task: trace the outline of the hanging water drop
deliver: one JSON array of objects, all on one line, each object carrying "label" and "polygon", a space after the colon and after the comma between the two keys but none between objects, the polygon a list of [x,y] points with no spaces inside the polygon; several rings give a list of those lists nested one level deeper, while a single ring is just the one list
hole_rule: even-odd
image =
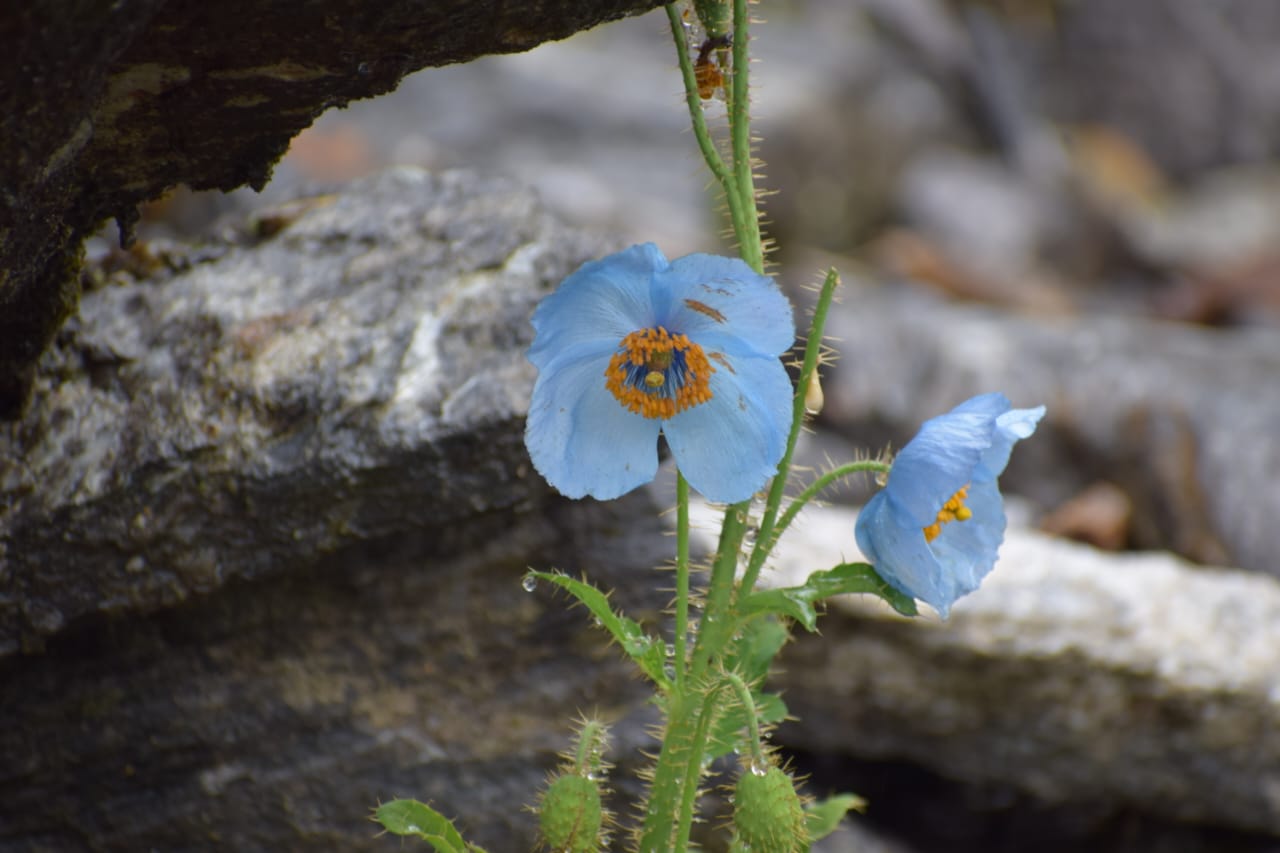
[{"label": "hanging water drop", "polygon": [[753,775],[759,777],[766,775],[768,768],[768,764],[765,762],[753,759],[750,764],[750,770]]},{"label": "hanging water drop", "polygon": [[525,576],[522,581],[522,587],[527,592],[531,592],[535,591],[537,584],[537,579],[531,574]]}]

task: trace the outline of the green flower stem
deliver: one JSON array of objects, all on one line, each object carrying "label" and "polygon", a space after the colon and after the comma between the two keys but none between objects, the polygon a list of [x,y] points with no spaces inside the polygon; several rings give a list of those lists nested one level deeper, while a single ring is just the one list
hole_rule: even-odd
[{"label": "green flower stem", "polygon": [[888,473],[892,465],[876,460],[864,460],[844,464],[819,477],[799,494],[790,504],[770,534],[770,540],[764,550],[766,555],[804,506],[824,489],[838,480],[855,473],[869,472]]},{"label": "green flower stem", "polygon": [[701,679],[708,671],[712,662],[720,657],[731,634],[731,609],[734,597],[734,581],[742,543],[745,534],[750,503],[747,501],[727,507],[722,524],[721,534],[706,595],[705,605],[697,634],[690,673],[694,679]]},{"label": "green flower stem", "polygon": [[762,767],[768,765],[760,740],[760,735],[754,700],[747,686],[741,677],[731,672],[722,671],[716,684],[707,689],[701,703],[689,752],[685,759],[684,776],[681,791],[679,817],[676,828],[677,850],[685,849],[692,823],[703,767],[702,759],[716,712],[720,694],[726,688],[734,689],[747,712],[753,766]]},{"label": "green flower stem", "polygon": [[677,816],[684,811],[684,801],[689,797],[683,789],[698,729],[698,697],[684,692],[675,692],[667,707],[667,724],[662,740],[662,747],[654,771],[637,849],[641,853],[662,853],[669,850],[684,853],[688,846],[688,830],[681,834],[677,832]]},{"label": "green flower stem", "polygon": [[770,488],[755,545],[739,589],[739,596],[750,594],[765,560],[781,532],[775,526],[788,478],[791,461],[805,417],[805,396],[819,361],[826,320],[839,280],[838,272],[833,268],[828,270],[819,293],[808,337],[793,406],[792,423],[785,450]]},{"label": "green flower stem", "polygon": [[714,709],[712,701],[717,690],[709,690],[701,703],[696,689],[713,660],[719,660],[731,635],[729,631],[735,621],[729,609],[732,603],[734,577],[745,529],[749,501],[729,506],[726,511],[718,550],[714,562],[703,615],[696,637],[692,661],[685,679],[673,692],[667,706],[667,725],[649,793],[639,847],[642,852],[674,850],[678,853],[687,849],[689,823],[681,816],[692,815],[698,792],[697,783],[701,773],[701,762]]},{"label": "green flower stem", "polygon": [[680,851],[686,848],[690,832],[703,769],[702,758],[709,737],[710,729],[715,717],[716,705],[723,683],[719,683],[707,690],[701,703],[691,747],[685,762],[678,823],[676,827],[676,837]]},{"label": "green flower stem", "polygon": [[677,469],[677,517],[676,532],[677,536],[676,583],[674,654],[675,685],[677,693],[682,690],[687,669],[686,646],[688,630],[689,580],[689,484]]},{"label": "green flower stem", "polygon": [[[726,680],[706,689],[699,697],[698,685],[704,685],[707,673],[721,660],[732,637],[735,575],[747,526],[749,501],[730,506],[726,512],[691,658],[686,662],[684,652],[688,623],[688,487],[681,476],[677,481],[676,685],[666,704],[667,727],[653,777],[639,843],[639,851],[686,851],[702,772],[702,759],[715,713],[715,702]],[[758,272],[763,273],[764,250],[761,241],[752,168],[748,102],[748,30],[747,0],[734,0],[732,66],[729,88],[729,124],[732,170],[723,160],[707,125],[680,13],[673,2],[666,9],[679,60],[693,131],[704,160],[724,191],[742,259]]]},{"label": "green flower stem", "polygon": [[[740,236],[748,231],[746,207],[732,172],[721,157],[707,124],[698,89],[695,71],[690,57],[681,15],[675,3],[669,3],[665,7],[671,28],[683,81],[687,106],[694,135],[705,162],[724,192],[735,234]],[[747,196],[747,200],[752,202],[752,215],[754,215],[754,198]]]},{"label": "green flower stem", "polygon": [[767,766],[767,760],[764,754],[761,742],[755,702],[750,690],[742,678],[735,673],[726,671],[722,675],[737,694],[739,699],[747,713],[747,721],[753,767],[760,768]]},{"label": "green flower stem", "polygon": [[734,0],[731,91],[729,120],[735,180],[743,208],[742,224],[735,222],[735,233],[743,259],[759,273],[763,274],[763,246],[761,241],[752,162],[749,114],[749,25],[748,0]]}]

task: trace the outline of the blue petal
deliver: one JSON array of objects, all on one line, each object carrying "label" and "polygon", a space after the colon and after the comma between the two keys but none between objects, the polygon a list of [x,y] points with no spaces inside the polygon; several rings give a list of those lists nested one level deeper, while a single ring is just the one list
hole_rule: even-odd
[{"label": "blue petal", "polygon": [[791,423],[793,391],[784,367],[776,356],[721,354],[724,360],[712,358],[717,371],[709,379],[713,398],[666,421],[663,429],[681,472],[693,488],[713,502],[734,503],[746,500],[762,488],[775,473],[783,452]]},{"label": "blue petal", "polygon": [[654,311],[650,300],[654,276],[668,267],[668,261],[654,244],[646,243],[585,264],[564,280],[556,290],[539,304],[532,318],[536,338],[528,353],[529,360],[540,369],[563,350],[579,343],[607,340],[615,347],[626,334],[654,325]]},{"label": "blue petal", "polygon": [[[948,604],[976,589],[995,564],[1006,527],[1003,501],[994,480],[971,485],[966,502],[974,515],[968,520],[952,522],[942,526],[940,535],[929,544],[949,581]],[[946,608],[938,608],[940,613],[946,615]]]},{"label": "blue petal", "polygon": [[656,276],[654,303],[657,315],[668,328],[685,334],[705,347],[719,348],[725,337],[738,337],[758,353],[776,356],[790,348],[796,339],[791,304],[771,278],[758,274],[740,259],[693,253],[672,262],[669,270]]},{"label": "blue petal", "polygon": [[886,488],[915,525],[922,528],[933,522],[939,509],[955,492],[970,482],[984,455],[991,446],[998,417],[1008,411],[1010,403],[1001,393],[972,398],[949,412],[925,422],[917,435],[895,457]]},{"label": "blue petal", "polygon": [[1033,434],[1038,423],[1045,413],[1044,405],[1031,409],[1016,409],[1001,414],[997,419],[991,446],[983,455],[974,476],[975,480],[995,479],[1001,474],[1007,465],[1013,445],[1019,440],[1024,439]]},{"label": "blue petal", "polygon": [[588,495],[601,500],[614,499],[653,479],[658,463],[656,443],[661,424],[624,409],[606,388],[604,374],[616,342],[594,351],[583,344],[553,359],[542,368],[534,388],[524,438],[534,466],[551,485],[568,497],[579,498]]},{"label": "blue petal", "polygon": [[887,490],[882,490],[872,497],[859,514],[854,531],[859,548],[884,579],[901,592],[931,604],[945,617],[953,600],[952,585],[924,537],[922,529],[903,515],[900,507],[895,506]]}]

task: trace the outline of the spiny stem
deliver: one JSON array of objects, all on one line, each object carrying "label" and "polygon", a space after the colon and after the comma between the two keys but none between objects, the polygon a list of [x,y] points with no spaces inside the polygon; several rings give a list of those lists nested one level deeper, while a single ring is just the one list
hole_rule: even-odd
[{"label": "spiny stem", "polygon": [[708,670],[710,663],[721,656],[732,626],[731,611],[734,581],[742,540],[745,533],[750,502],[744,501],[727,508],[723,519],[720,539],[706,596],[706,602],[696,639],[690,672],[693,679],[700,679]]},{"label": "spiny stem", "polygon": [[682,474],[677,469],[677,517],[676,602],[674,648],[674,662],[676,691],[683,690],[687,667],[686,648],[688,628],[689,580],[689,486]]},{"label": "spiny stem", "polygon": [[863,460],[844,464],[819,477],[799,494],[790,504],[770,534],[771,539],[766,550],[772,547],[805,505],[824,489],[835,481],[855,473],[868,472],[886,473],[891,469],[891,464],[875,460]]},{"label": "spiny stem", "polygon": [[684,782],[698,728],[698,697],[690,692],[676,691],[666,706],[667,722],[660,753],[655,766],[637,849],[641,853],[665,853],[672,850],[683,853],[688,845],[687,831],[682,834],[677,832],[679,814],[684,810],[685,793]]},{"label": "spiny stem", "polygon": [[767,763],[761,742],[755,702],[750,690],[742,678],[735,673],[727,671],[721,674],[736,692],[740,701],[747,713],[747,723],[753,767],[765,767]]},{"label": "spiny stem", "polygon": [[678,821],[676,829],[678,842],[686,844],[690,832],[702,771],[702,758],[715,714],[715,704],[723,684],[719,684],[707,691],[700,709],[691,748],[686,761]]},{"label": "spiny stem", "polygon": [[730,102],[730,130],[735,181],[743,209],[742,223],[735,220],[735,232],[743,259],[759,273],[763,274],[763,247],[761,243],[752,163],[749,118],[749,29],[748,0],[734,0],[731,91]]},{"label": "spiny stem", "polygon": [[[719,153],[705,118],[695,72],[690,56],[680,13],[675,3],[668,3],[665,7],[676,48],[692,129],[703,158],[725,195],[735,233],[740,238],[747,229],[745,204],[733,174]],[[754,199],[748,196],[745,200],[750,202],[754,212]]]},{"label": "spiny stem", "polygon": [[750,594],[764,562],[781,532],[774,529],[789,474],[791,461],[805,417],[805,398],[808,386],[817,368],[827,316],[839,279],[837,271],[832,267],[826,274],[814,311],[794,400],[792,422],[785,450],[771,485],[756,542],[740,586],[738,596]]}]

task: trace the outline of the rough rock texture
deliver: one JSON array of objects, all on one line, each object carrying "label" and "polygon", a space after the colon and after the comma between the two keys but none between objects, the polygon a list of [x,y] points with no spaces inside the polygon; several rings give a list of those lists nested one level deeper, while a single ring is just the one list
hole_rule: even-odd
[{"label": "rough rock texture", "polygon": [[[1049,803],[1074,803],[1280,834],[1280,744],[1272,735],[1280,726],[1280,583],[1268,577],[1226,569],[1204,570],[1165,554],[1113,555],[1016,528],[1010,531],[997,567],[978,592],[959,601],[947,623],[930,616],[904,621],[874,599],[838,599],[820,623],[822,634],[801,636],[785,650],[775,680],[800,723],[785,725],[778,736],[784,743],[816,753],[915,761],[955,780],[1012,785]],[[784,540],[770,583],[791,584],[811,570],[858,557],[847,510],[809,508],[800,522],[802,533]]]},{"label": "rough rock texture", "polygon": [[0,454],[6,596],[0,603],[0,652],[32,646],[86,613],[165,607],[235,579],[288,571],[351,543],[412,526],[444,526],[484,512],[510,510],[545,497],[547,488],[527,467],[510,464],[523,456],[520,424],[534,372],[522,355],[532,333],[526,321],[538,296],[602,247],[601,242],[564,229],[540,213],[532,195],[508,183],[461,173],[435,175],[408,169],[386,173],[340,197],[320,197],[299,205],[307,211],[281,234],[256,246],[214,245],[183,261],[190,268],[169,277],[107,286],[86,296],[81,318],[70,324],[45,360],[36,384],[38,405],[9,431]]},{"label": "rough rock texture", "polygon": [[[1015,455],[1007,481],[1045,507],[1055,506],[1097,479],[1121,485],[1134,503],[1133,546],[1171,549],[1198,561],[1280,574],[1273,556],[1280,548],[1274,521],[1280,510],[1274,472],[1280,469],[1280,398],[1267,392],[1280,374],[1280,341],[1266,331],[1237,330],[1230,333],[1124,317],[1053,317],[1019,316],[945,299],[901,282],[875,286],[851,280],[827,327],[840,344],[840,359],[827,376],[824,422],[857,438],[863,446],[882,447],[887,437],[899,448],[921,422],[974,394],[1001,389],[1018,405],[1047,404],[1049,414],[1036,439]],[[886,428],[873,435],[869,423]]]},{"label": "rough rock texture", "polygon": [[246,184],[261,188],[292,137],[328,108],[389,91],[410,71],[467,60],[485,54],[519,51],[658,4],[655,0],[453,0],[442,2],[342,0],[237,0],[213,4],[183,0],[125,0],[107,5],[60,0],[52,3],[17,4],[0,17],[0,44],[11,58],[0,71],[0,112],[6,119],[0,144],[0,417],[16,417],[26,397],[34,362],[61,323],[74,312],[78,295],[76,272],[82,240],[105,218],[118,217],[126,233],[136,218],[135,206],[175,185],[227,190]]},{"label": "rough rock texture", "polygon": [[506,181],[402,169],[295,206],[277,236],[224,241],[170,260],[179,269],[138,281],[116,279],[90,294],[41,363],[32,410],[0,435],[0,751],[0,849],[396,849],[367,819],[371,806],[395,796],[417,796],[464,820],[476,841],[496,850],[529,849],[532,816],[520,811],[567,739],[568,715],[579,709],[624,721],[616,739],[624,753],[641,737],[643,688],[585,618],[547,590],[524,593],[519,578],[527,565],[588,572],[640,618],[654,617],[666,601],[647,569],[662,562],[669,547],[645,494],[607,505],[564,503],[531,470],[521,441],[533,371],[524,358],[534,302],[581,262],[608,249],[603,240],[563,228],[541,211],[531,194]]}]

